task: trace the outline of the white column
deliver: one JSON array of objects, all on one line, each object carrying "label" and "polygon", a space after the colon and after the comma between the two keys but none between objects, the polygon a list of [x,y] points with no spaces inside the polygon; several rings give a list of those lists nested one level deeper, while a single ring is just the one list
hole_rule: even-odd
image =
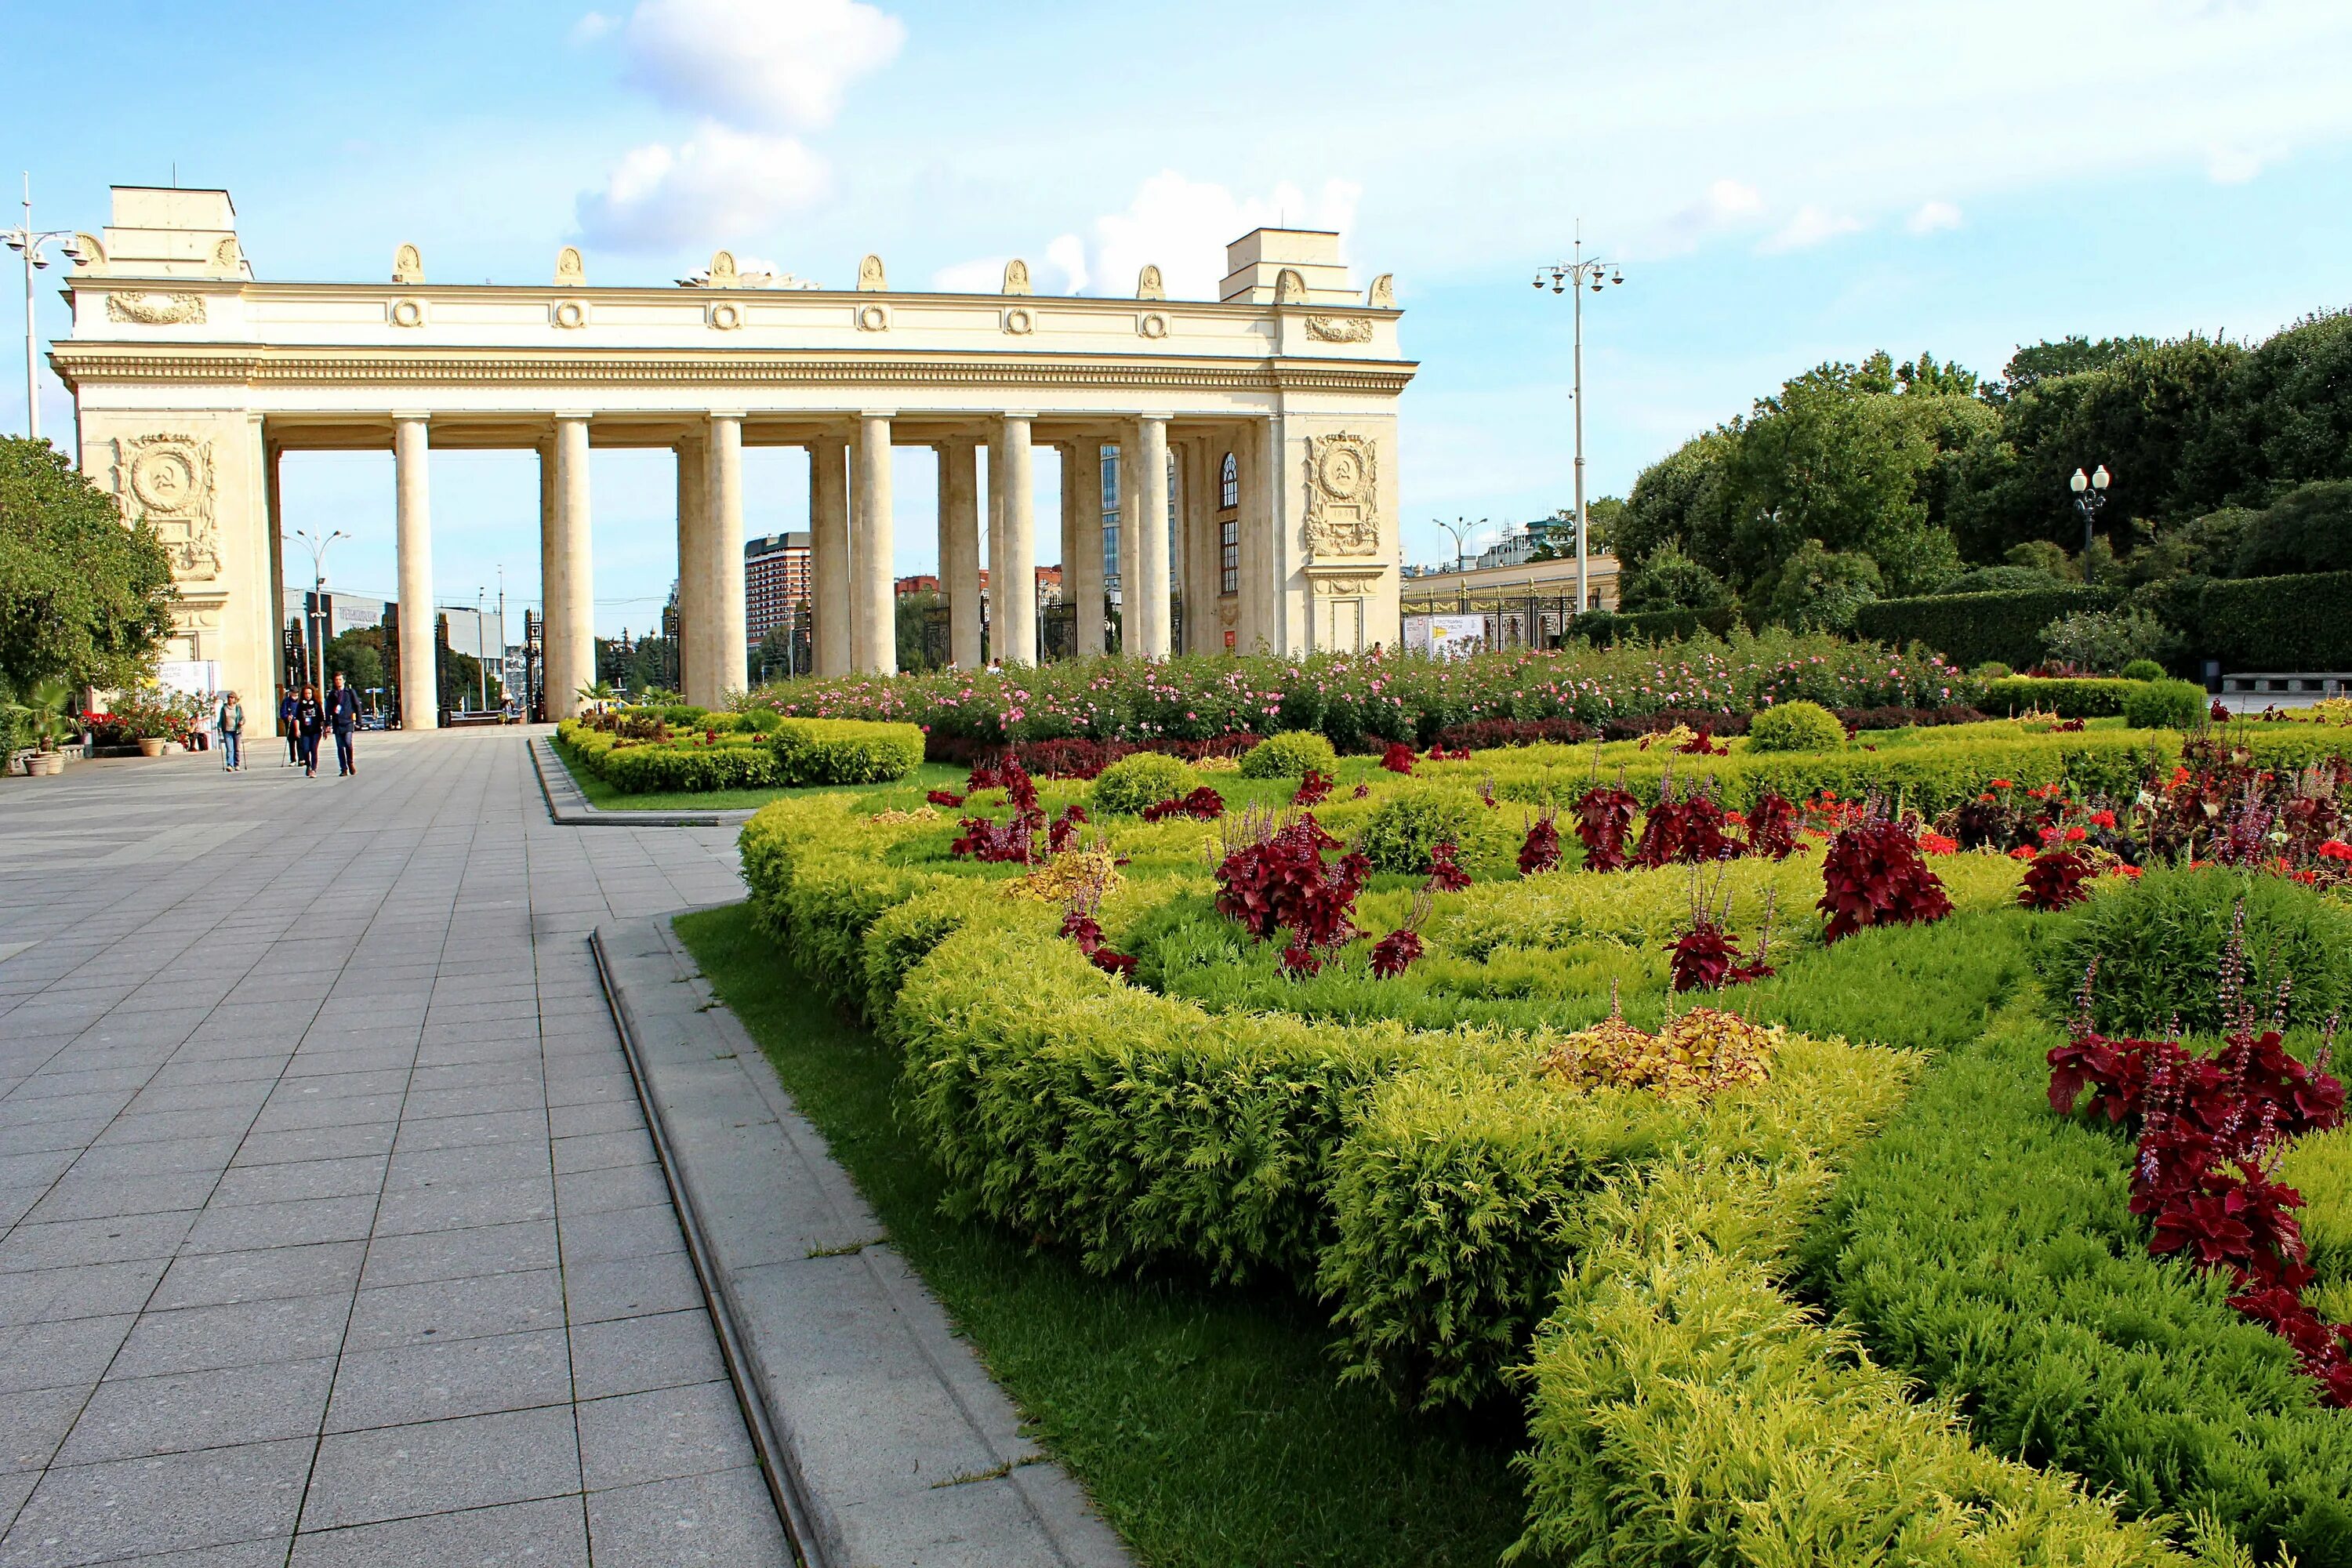
[{"label": "white column", "polygon": [[992,426],[986,436],[987,459],[986,531],[985,548],[988,618],[985,654],[991,662],[1000,662],[1005,658],[1004,584],[1006,580],[1003,550],[1008,534],[1003,484],[1005,461],[1001,426]]},{"label": "white column", "polygon": [[539,679],[545,715],[552,721],[561,712],[555,695],[555,637],[549,614],[558,600],[560,544],[554,441],[551,435],[537,442],[540,482],[540,545],[541,585],[539,616],[541,652]]},{"label": "white column", "polygon": [[950,657],[960,668],[974,669],[982,664],[977,456],[977,442],[959,437],[940,446],[940,566],[942,587],[949,604]]},{"label": "white column", "polygon": [[859,416],[856,448],[856,470],[851,537],[852,668],[862,673],[897,673],[892,565],[891,420],[887,414],[868,414]]},{"label": "white column", "polygon": [[997,447],[1003,458],[1003,542],[1001,553],[1001,573],[992,590],[1000,650],[1006,664],[1034,664],[1037,661],[1034,532],[1031,418],[1024,413],[1003,416]]},{"label": "white column", "polygon": [[[1077,555],[1079,510],[1074,474],[1079,448],[1077,443],[1066,442],[1055,444],[1059,470],[1059,551],[1061,614],[1072,618],[1074,635],[1076,601],[1074,594],[1076,560]],[[1076,656],[1075,640],[1069,651]]]},{"label": "white column", "polygon": [[707,459],[704,587],[708,625],[705,679],[709,695],[692,700],[711,708],[722,705],[728,694],[746,689],[748,658],[743,552],[743,500],[741,472],[741,415],[732,413],[712,414],[707,439]]},{"label": "white column", "polygon": [[591,531],[588,420],[585,415],[558,415],[555,421],[556,514],[555,584],[548,592],[548,678],[550,718],[576,716],[583,705],[578,690],[596,680]]},{"label": "white column", "polygon": [[1079,657],[1099,657],[1107,651],[1104,621],[1105,567],[1102,526],[1103,501],[1100,436],[1091,433],[1075,444],[1076,459],[1066,473],[1065,483],[1073,490],[1077,516],[1074,557],[1065,564],[1065,594],[1077,604],[1076,650]]},{"label": "white column", "polygon": [[824,437],[811,442],[811,600],[814,613],[813,656],[814,673],[821,677],[842,676],[851,668],[847,443],[836,437]]},{"label": "white column", "polygon": [[1137,420],[1135,440],[1122,443],[1122,574],[1131,650],[1145,657],[1164,658],[1170,653],[1170,606],[1171,557],[1168,528],[1167,419],[1161,416],[1147,416]]},{"label": "white column", "polygon": [[1276,623],[1277,595],[1276,558],[1273,455],[1273,426],[1260,419],[1244,426],[1236,449],[1240,489],[1237,591],[1239,605],[1237,652],[1256,653],[1262,643],[1267,651],[1278,651],[1278,629]]},{"label": "white column", "polygon": [[428,465],[428,426],[425,416],[405,414],[394,416],[397,573],[400,605],[398,651],[403,729],[415,731],[438,728],[436,617],[433,606]]},{"label": "white column", "polygon": [[696,436],[680,441],[675,449],[677,464],[677,620],[680,689],[687,701],[709,706],[709,673],[713,667],[702,636],[711,616],[706,566],[709,551],[708,460],[705,440]]}]

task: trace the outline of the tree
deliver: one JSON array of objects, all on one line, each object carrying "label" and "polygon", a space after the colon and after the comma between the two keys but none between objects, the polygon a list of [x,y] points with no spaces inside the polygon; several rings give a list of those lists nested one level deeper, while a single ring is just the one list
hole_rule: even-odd
[{"label": "tree", "polygon": [[2243,577],[2352,570],[2352,480],[2328,480],[2306,484],[2286,493],[2247,522],[2231,563],[2234,574]]},{"label": "tree", "polygon": [[1892,406],[1893,369],[1883,353],[1859,366],[1825,364],[1788,382],[1777,396],[1759,402],[1739,439],[1726,478],[1735,528],[1731,552],[1734,581],[1758,582],[1776,570],[1811,539],[1831,552],[1869,550],[1874,542],[1895,545],[1905,559],[1936,553],[1911,542],[1928,527],[1927,507],[1917,492],[1917,477],[1933,464],[1936,450],[1917,426]]},{"label": "tree", "polygon": [[383,685],[384,665],[382,627],[354,627],[336,636],[326,645],[325,664],[329,674],[341,673],[351,687],[362,693]]},{"label": "tree", "polygon": [[944,596],[938,593],[919,593],[899,594],[896,600],[895,631],[898,663],[900,670],[914,670],[930,668],[926,633],[928,612],[945,604]]},{"label": "tree", "polygon": [[1671,543],[1719,575],[1728,571],[1729,530],[1724,509],[1724,479],[1740,432],[1737,423],[1698,435],[1641,472],[1622,511],[1611,521],[1614,552],[1621,563],[1634,566]]},{"label": "tree", "polygon": [[[1572,507],[1563,507],[1543,524],[1531,524],[1530,529],[1542,528],[1542,540],[1528,558],[1532,561],[1572,560],[1577,552]],[[1588,525],[1587,553],[1613,553],[1616,522],[1623,515],[1627,503],[1619,497],[1601,497],[1587,502]]]},{"label": "tree", "polygon": [[2206,417],[2183,455],[2174,512],[2224,505],[2265,506],[2299,486],[2324,480],[2352,479],[2352,310],[2306,316],[2236,359],[2213,392]]},{"label": "tree", "polygon": [[0,678],[21,689],[46,677],[59,677],[74,686],[132,688],[147,676],[172,628],[170,607],[175,598],[170,556],[143,519],[126,523],[114,500],[82,478],[47,442],[0,437]]},{"label": "tree", "polygon": [[1731,603],[1731,592],[1717,575],[1671,543],[1655,551],[1638,567],[1622,580],[1619,608],[1628,612],[1664,610],[1704,610]]},{"label": "tree", "polygon": [[2145,337],[2101,339],[2095,342],[2077,334],[2057,342],[2046,340],[2030,346],[2021,346],[2005,366],[2002,380],[1986,384],[1983,395],[1993,404],[2001,405],[2048,380],[2100,369],[2126,355],[2157,347],[2156,340]]},{"label": "tree", "polygon": [[770,628],[762,635],[754,658],[756,684],[786,678],[795,673],[793,667],[793,656],[790,634],[784,626]]},{"label": "tree", "polygon": [[1799,631],[1851,632],[1860,607],[1881,597],[1882,579],[1875,563],[1864,553],[1829,552],[1819,540],[1809,540],[1779,568],[1766,600],[1771,619]]}]

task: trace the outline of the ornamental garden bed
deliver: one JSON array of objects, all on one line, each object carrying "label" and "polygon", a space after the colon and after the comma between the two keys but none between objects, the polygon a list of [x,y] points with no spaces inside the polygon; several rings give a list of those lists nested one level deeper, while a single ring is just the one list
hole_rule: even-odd
[{"label": "ornamental garden bed", "polygon": [[[2345,730],[2320,722],[2189,734],[2041,719],[1857,737],[1794,709],[1732,749],[1695,731],[1598,745],[1340,759],[1322,736],[1281,735],[1234,760],[1129,756],[1087,782],[983,761],[961,784],[806,795],[768,806],[742,833],[750,918],[779,951],[768,963],[870,1031],[897,1158],[919,1163],[942,1232],[1030,1250],[1070,1279],[1173,1295],[1271,1323],[1321,1322],[1331,1388],[1378,1400],[1383,1452],[1465,1466],[1453,1550],[1329,1536],[1338,1471],[1269,1487],[1246,1442],[1173,1485],[1190,1389],[1063,1321],[1068,1353],[1160,1414],[1148,1420],[1067,1402],[1036,1369],[1006,1377],[1109,1516],[1156,1561],[1485,1561],[1507,1540],[1528,1561],[2092,1563],[2352,1562],[2352,1380],[2336,1328],[2352,1297],[2352,1150],[2337,1153],[2328,1018],[2352,992]],[[1280,1441],[1351,1443],[1349,1405],[1287,1405]],[[1002,1373],[989,1300],[943,1292]],[[1496,1482],[1496,1445],[1517,1450],[1512,1486]]]}]

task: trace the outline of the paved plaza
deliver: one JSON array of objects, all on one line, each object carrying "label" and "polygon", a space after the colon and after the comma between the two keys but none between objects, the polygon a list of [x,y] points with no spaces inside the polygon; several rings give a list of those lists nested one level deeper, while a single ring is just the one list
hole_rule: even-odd
[{"label": "paved plaza", "polygon": [[0,1568],[136,1561],[189,1568],[283,1564],[759,1564],[788,1562],[583,935],[596,924],[740,897],[732,828],[560,827],[550,822],[521,738],[512,730],[362,737],[359,777],[305,780],[263,743],[248,773],[225,776],[208,756],[74,764],[61,778],[0,780]]}]

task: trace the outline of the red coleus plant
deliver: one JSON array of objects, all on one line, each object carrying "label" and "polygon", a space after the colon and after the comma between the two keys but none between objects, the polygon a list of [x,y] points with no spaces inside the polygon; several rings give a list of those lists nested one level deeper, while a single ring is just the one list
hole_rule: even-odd
[{"label": "red coleus plant", "polygon": [[965,803],[966,795],[941,788],[933,788],[927,793],[926,801],[931,805],[953,808],[961,806]]},{"label": "red coleus plant", "polygon": [[1461,891],[1472,886],[1472,878],[1456,862],[1457,847],[1450,842],[1441,841],[1432,847],[1426,887],[1433,891],[1447,892]]},{"label": "red coleus plant", "polygon": [[1254,812],[1245,816],[1215,871],[1218,911],[1239,921],[1255,940],[1266,941],[1281,929],[1292,931],[1295,945],[1308,951],[1339,947],[1360,933],[1350,919],[1354,901],[1371,868],[1362,853],[1346,852],[1334,863],[1326,862],[1326,853],[1344,847],[1308,814],[1280,824]]},{"label": "red coleus plant", "polygon": [[1699,726],[1689,739],[1674,748],[1678,754],[1711,755],[1724,755],[1728,753],[1728,748],[1717,744],[1710,727]]},{"label": "red coleus plant", "polygon": [[1729,895],[1726,894],[1722,912],[1716,912],[1699,889],[1694,873],[1692,918],[1675,940],[1666,945],[1673,990],[1679,993],[1697,989],[1717,990],[1725,985],[1749,983],[1777,973],[1768,960],[1773,909],[1773,895],[1767,891],[1762,925],[1752,959],[1744,956],[1728,928]]},{"label": "red coleus plant", "polygon": [[1769,789],[1763,792],[1745,814],[1748,826],[1745,847],[1747,854],[1781,860],[1797,849],[1798,810],[1793,803]]},{"label": "red coleus plant", "polygon": [[1292,800],[1294,805],[1310,808],[1324,802],[1329,795],[1334,784],[1333,779],[1318,770],[1309,767],[1305,773]]},{"label": "red coleus plant", "polygon": [[1710,864],[1736,857],[1740,847],[1723,832],[1728,819],[1723,808],[1707,794],[1695,793],[1676,800],[1664,794],[1645,817],[1642,836],[1631,856],[1631,864],[1641,868],[1654,868],[1670,864]]},{"label": "red coleus plant", "polygon": [[2045,911],[2061,910],[2086,900],[2093,869],[2089,858],[2078,850],[2053,847],[2035,858],[2025,872],[2017,900],[2022,908]]},{"label": "red coleus plant", "polygon": [[1833,942],[1861,928],[1885,924],[1930,922],[1949,916],[1954,910],[1939,879],[1926,866],[1910,824],[1873,812],[1836,834],[1822,860],[1824,890],[1817,907],[1830,917],[1824,931],[1824,942]]},{"label": "red coleus plant", "polygon": [[1433,742],[1426,754],[1427,760],[1433,762],[1454,761],[1465,761],[1470,759],[1472,752],[1466,746],[1449,751],[1442,742]]},{"label": "red coleus plant", "polygon": [[1073,804],[1049,827],[1034,782],[1018,762],[1008,759],[1003,763],[974,767],[972,780],[981,780],[984,766],[993,782],[984,786],[974,783],[972,794],[983,787],[1004,787],[1014,810],[1012,817],[1003,822],[975,815],[960,819],[961,834],[950,843],[950,853],[957,858],[968,857],[982,862],[1033,864],[1040,856],[1039,836],[1045,836],[1044,854],[1058,854],[1074,840],[1077,827],[1087,820],[1084,808]]},{"label": "red coleus plant", "polygon": [[1224,800],[1213,787],[1204,784],[1196,787],[1182,797],[1163,800],[1145,807],[1140,814],[1144,821],[1155,823],[1179,815],[1202,821],[1214,821],[1222,817],[1224,811]]},{"label": "red coleus plant", "polygon": [[1060,933],[1072,939],[1091,963],[1107,973],[1122,977],[1132,976],[1137,965],[1137,958],[1115,952],[1107,946],[1099,923],[1091,909],[1082,904],[1074,903],[1066,913]]},{"label": "red coleus plant", "polygon": [[1585,850],[1585,868],[1595,871],[1616,871],[1627,865],[1624,845],[1639,801],[1622,787],[1595,786],[1587,790],[1575,805],[1575,831]]},{"label": "red coleus plant", "polygon": [[2149,1250],[2154,1255],[2183,1254],[2205,1268],[2230,1268],[2236,1289],[2231,1306],[2286,1339],[2330,1405],[2352,1407],[2352,1330],[2327,1321],[2301,1297],[2314,1278],[2295,1214],[2305,1201],[2298,1190],[2273,1179],[2275,1160],[2288,1141],[2343,1122],[2345,1086],[2326,1070],[2332,1037],[2308,1068],[2284,1050],[2279,1027],[2260,1028],[2242,992],[2246,968],[2242,900],[2221,960],[2221,991],[2235,1016],[2221,1049],[2210,1058],[2191,1055],[2176,1040],[2110,1039],[2089,1024],[2095,965],[2086,973],[2071,1039],[2049,1052],[2051,1104],[2069,1115],[2087,1085],[2089,1112],[2138,1124],[2129,1209],[2150,1219]]},{"label": "red coleus plant", "polygon": [[1419,932],[1434,905],[1434,889],[1427,883],[1417,891],[1407,921],[1376,942],[1369,958],[1371,973],[1377,978],[1394,978],[1423,955],[1423,944]]},{"label": "red coleus plant", "polygon": [[1382,769],[1402,774],[1410,774],[1413,772],[1414,753],[1411,746],[1400,742],[1391,743],[1386,747],[1380,764]]},{"label": "red coleus plant", "polygon": [[1544,808],[1528,826],[1517,858],[1518,868],[1523,876],[1531,876],[1556,869],[1562,862],[1562,848],[1556,820],[1557,812],[1550,808]]}]

